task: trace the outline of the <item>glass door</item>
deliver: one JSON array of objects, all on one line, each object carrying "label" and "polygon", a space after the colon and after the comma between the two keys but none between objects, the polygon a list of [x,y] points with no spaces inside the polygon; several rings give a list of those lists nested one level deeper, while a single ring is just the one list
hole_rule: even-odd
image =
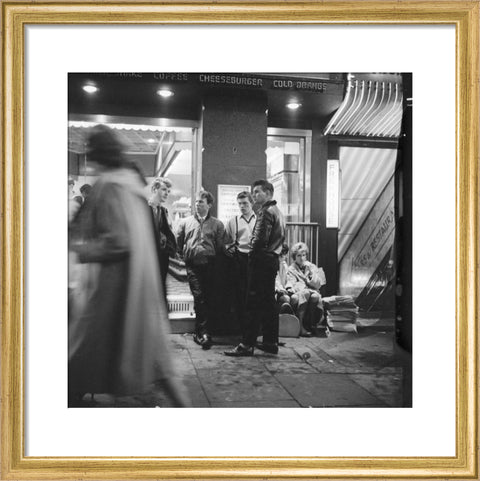
[{"label": "glass door", "polygon": [[273,184],[275,191],[274,197],[287,222],[292,223],[310,222],[310,176],[311,154],[311,131],[287,129],[268,128],[266,157],[267,161],[267,180]]}]

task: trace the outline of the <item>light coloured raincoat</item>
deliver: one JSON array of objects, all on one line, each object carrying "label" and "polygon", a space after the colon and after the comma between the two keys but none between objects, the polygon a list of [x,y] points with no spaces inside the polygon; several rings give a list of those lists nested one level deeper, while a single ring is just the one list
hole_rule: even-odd
[{"label": "light coloured raincoat", "polygon": [[78,255],[77,278],[71,293],[69,327],[69,393],[108,393],[122,395],[146,391],[152,382],[170,377],[174,374],[168,349],[169,322],[166,301],[162,295],[161,282],[153,229],[152,214],[144,196],[142,182],[138,174],[133,170],[122,168],[109,171],[101,175],[72,227],[71,247]]}]

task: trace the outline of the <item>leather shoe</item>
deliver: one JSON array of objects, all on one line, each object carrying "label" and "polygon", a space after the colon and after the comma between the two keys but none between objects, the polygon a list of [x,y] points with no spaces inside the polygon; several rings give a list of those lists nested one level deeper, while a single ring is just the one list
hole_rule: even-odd
[{"label": "leather shoe", "polygon": [[202,349],[207,350],[211,348],[212,342],[211,337],[206,334],[202,335],[193,334],[193,338],[194,342],[202,347]]},{"label": "leather shoe", "polygon": [[228,351],[224,351],[225,356],[236,357],[248,357],[253,356],[254,348],[251,346],[249,347],[242,344],[238,344],[233,350]]},{"label": "leather shoe", "polygon": [[278,354],[278,346],[277,344],[263,343],[258,343],[257,345],[258,349],[259,349],[267,353],[274,354]]},{"label": "leather shoe", "polygon": [[300,333],[300,337],[312,337],[312,332],[309,331],[305,329],[302,329]]},{"label": "leather shoe", "polygon": [[212,345],[212,341],[211,337],[207,335],[203,335],[202,337],[201,344],[203,350],[208,350],[210,349]]}]

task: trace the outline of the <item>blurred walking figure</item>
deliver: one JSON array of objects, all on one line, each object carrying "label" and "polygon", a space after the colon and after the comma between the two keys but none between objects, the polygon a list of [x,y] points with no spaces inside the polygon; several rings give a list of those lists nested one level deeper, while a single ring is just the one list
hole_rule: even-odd
[{"label": "blurred walking figure", "polygon": [[195,215],[183,219],[179,225],[177,235],[178,248],[183,256],[186,267],[189,286],[194,299],[194,308],[196,317],[195,326],[194,341],[205,350],[209,350],[212,344],[211,331],[211,325],[215,310],[214,285],[214,277],[216,256],[224,252],[224,242],[225,230],[222,222],[209,214],[214,200],[212,193],[205,191],[201,191],[196,195],[195,206]]},{"label": "blurred walking figure", "polygon": [[257,213],[257,219],[250,243],[251,249],[249,256],[248,274],[247,309],[242,341],[232,350],[223,352],[228,356],[239,357],[253,355],[257,337],[262,325],[263,342],[256,346],[267,353],[278,354],[279,313],[276,305],[275,292],[275,280],[279,267],[279,258],[282,248],[285,235],[285,225],[283,217],[273,198],[274,188],[272,184],[265,180],[258,180],[253,183],[252,189],[253,199],[260,208]]},{"label": "blurred walking figure", "polygon": [[88,141],[88,157],[97,167],[99,176],[79,216],[75,219],[77,238],[71,239],[70,248],[77,253],[83,271],[78,291],[72,298],[72,314],[69,320],[69,406],[76,406],[84,393],[109,393],[117,396],[146,392],[153,383],[163,381],[174,403],[179,406],[186,406],[189,402],[181,382],[176,378],[168,346],[169,324],[166,304],[162,291],[150,210],[144,196],[145,181],[135,165],[125,159],[122,146],[113,130],[100,125],[93,128]]},{"label": "blurred walking figure", "polygon": [[293,294],[291,297],[291,302],[296,314],[300,321],[301,331],[300,336],[308,337],[312,335],[312,331],[320,324],[323,316],[323,303],[321,295],[319,291],[320,287],[325,284],[325,278],[323,270],[307,260],[308,252],[307,244],[300,242],[292,246],[292,259],[295,261],[288,267],[287,277],[292,287]]},{"label": "blurred walking figure", "polygon": [[175,256],[176,252],[176,240],[172,228],[171,222],[166,208],[163,204],[167,201],[172,185],[171,181],[167,178],[157,177],[153,182],[151,187],[152,193],[149,203],[152,209],[154,218],[155,234],[157,246],[162,284],[165,297],[166,295],[166,281],[169,265],[169,258]]},{"label": "blurred walking figure", "polygon": [[251,249],[250,245],[250,241],[256,221],[256,216],[253,210],[253,199],[251,193],[243,190],[237,196],[237,202],[240,210],[240,214],[230,218],[226,225],[226,239],[227,245],[225,251],[227,256],[232,259],[233,272],[232,272],[234,292],[234,304],[240,326],[243,326],[244,322],[247,289],[248,277],[248,255]]}]

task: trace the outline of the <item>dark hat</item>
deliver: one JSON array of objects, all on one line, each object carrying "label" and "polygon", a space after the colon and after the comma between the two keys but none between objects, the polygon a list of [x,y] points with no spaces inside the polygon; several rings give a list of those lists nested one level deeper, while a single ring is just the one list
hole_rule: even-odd
[{"label": "dark hat", "polygon": [[124,163],[123,155],[124,147],[114,130],[102,124],[93,127],[87,141],[87,155],[89,159],[109,167],[118,167]]}]

